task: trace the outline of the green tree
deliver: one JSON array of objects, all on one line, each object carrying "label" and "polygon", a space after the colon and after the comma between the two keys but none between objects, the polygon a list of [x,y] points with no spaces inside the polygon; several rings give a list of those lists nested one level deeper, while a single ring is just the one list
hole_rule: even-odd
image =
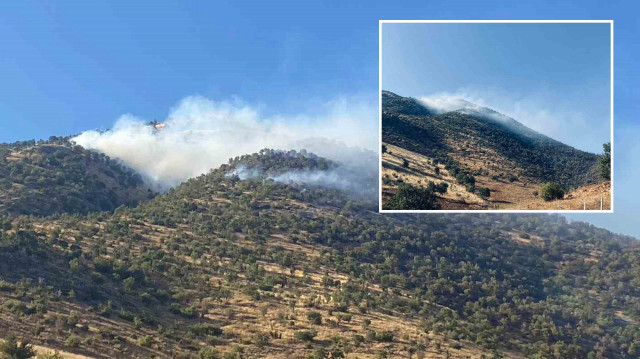
[{"label": "green tree", "polygon": [[26,341],[18,342],[17,338],[13,335],[11,335],[6,338],[4,342],[0,344],[0,359],[26,359],[34,357],[36,355],[35,351],[31,345]]},{"label": "green tree", "polygon": [[407,184],[403,184],[398,187],[397,194],[384,204],[383,209],[440,209],[440,205],[436,201],[436,196],[433,189],[418,187]]},{"label": "green tree", "polygon": [[478,192],[481,197],[481,198],[485,199],[489,197],[491,193],[490,189],[485,187],[482,187],[478,189]]},{"label": "green tree", "polygon": [[543,185],[540,190],[540,196],[543,200],[548,201],[559,199],[563,198],[564,194],[564,191],[559,184],[551,182],[552,183],[547,183]]},{"label": "green tree", "polygon": [[603,154],[598,157],[598,171],[602,179],[607,180],[611,179],[611,142],[603,144]]}]

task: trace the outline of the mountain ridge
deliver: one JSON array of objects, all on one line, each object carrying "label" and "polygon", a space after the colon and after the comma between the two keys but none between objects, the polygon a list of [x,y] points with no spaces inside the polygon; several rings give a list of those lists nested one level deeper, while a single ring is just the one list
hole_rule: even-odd
[{"label": "mountain ridge", "polygon": [[579,150],[532,130],[513,119],[507,122],[494,120],[486,116],[479,116],[459,111],[451,111],[439,113],[426,107],[424,112],[415,111],[415,106],[421,106],[417,99],[405,98],[388,91],[382,91],[382,142],[394,145],[410,150],[441,162],[453,161],[464,163],[470,156],[483,165],[478,167],[487,170],[496,176],[505,170],[502,162],[510,163],[511,175],[528,178],[535,183],[557,182],[569,189],[570,188],[600,183],[596,170],[598,155]]}]

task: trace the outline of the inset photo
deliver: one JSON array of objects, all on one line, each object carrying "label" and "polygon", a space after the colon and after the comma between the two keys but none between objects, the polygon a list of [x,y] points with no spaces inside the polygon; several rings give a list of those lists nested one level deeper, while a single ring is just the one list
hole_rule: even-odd
[{"label": "inset photo", "polygon": [[613,21],[418,21],[380,20],[380,212],[466,212],[470,211],[505,212],[613,212]]}]

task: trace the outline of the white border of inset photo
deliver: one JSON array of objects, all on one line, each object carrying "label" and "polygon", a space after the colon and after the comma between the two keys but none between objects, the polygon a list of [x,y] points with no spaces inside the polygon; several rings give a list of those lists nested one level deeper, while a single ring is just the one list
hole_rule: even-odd
[{"label": "white border of inset photo", "polygon": [[[614,20],[379,20],[379,87],[378,91],[379,103],[379,143],[378,147],[379,157],[379,213],[464,213],[468,214],[479,213],[580,213],[584,214],[589,213],[613,213],[614,211],[614,142],[614,29]],[[386,23],[610,23],[610,29],[610,94],[611,148],[611,209],[607,210],[499,210],[382,210],[382,203],[382,97],[382,25]]]}]

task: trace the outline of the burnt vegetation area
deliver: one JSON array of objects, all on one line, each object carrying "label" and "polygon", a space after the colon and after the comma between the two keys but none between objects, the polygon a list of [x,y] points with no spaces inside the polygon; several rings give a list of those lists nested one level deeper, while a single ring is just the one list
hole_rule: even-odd
[{"label": "burnt vegetation area", "polygon": [[[377,203],[355,201],[342,191],[282,184],[263,178],[244,180],[228,175],[230,169],[242,165],[260,166],[264,171],[331,166],[329,162],[288,152],[266,152],[235,158],[225,165],[138,206],[84,215],[63,214],[49,217],[0,217],[0,324],[3,333],[13,333],[41,343],[100,358],[164,356],[178,358],[257,357],[289,350],[293,357],[338,358],[350,353],[404,356],[420,352],[445,357],[452,348],[476,348],[497,358],[511,351],[531,358],[636,358],[640,352],[640,252],[636,241],[580,222],[568,223],[564,217],[541,215],[381,215],[373,211]],[[375,327],[369,318],[373,315],[386,315],[387,324],[405,323],[405,327]],[[239,317],[238,310],[254,307],[256,314]],[[238,324],[251,319],[251,329],[240,330]],[[422,336],[408,333],[406,323],[413,326]],[[330,331],[332,337],[319,337]]]},{"label": "burnt vegetation area", "polygon": [[32,140],[0,145],[0,214],[45,216],[60,213],[74,213],[85,214],[91,212],[112,210],[122,205],[134,205],[154,195],[144,183],[140,175],[114,160],[103,154],[87,150],[70,142],[69,138],[52,137],[48,140]]},{"label": "burnt vegetation area", "polygon": [[416,100],[399,96],[387,91],[382,91],[382,141],[446,162],[449,153],[456,151],[445,143],[447,138],[455,140],[462,134],[472,134],[478,144],[517,164],[524,175],[542,182],[555,182],[569,188],[599,183],[597,169],[598,155],[579,150],[535,132],[514,121],[502,123],[498,121],[474,115],[452,112],[437,114],[416,111],[415,107],[420,105]]}]

